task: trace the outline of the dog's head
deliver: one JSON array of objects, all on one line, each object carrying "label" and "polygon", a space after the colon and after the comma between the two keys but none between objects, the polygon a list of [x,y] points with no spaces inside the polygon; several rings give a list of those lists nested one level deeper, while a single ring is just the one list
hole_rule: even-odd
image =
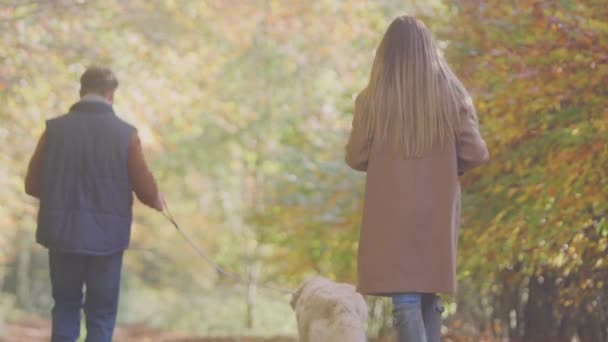
[{"label": "dog's head", "polygon": [[291,307],[295,310],[299,299],[305,289],[313,289],[316,287],[328,282],[328,280],[321,276],[314,276],[309,278],[303,282],[301,286],[297,289],[295,293],[293,293],[290,303]]}]

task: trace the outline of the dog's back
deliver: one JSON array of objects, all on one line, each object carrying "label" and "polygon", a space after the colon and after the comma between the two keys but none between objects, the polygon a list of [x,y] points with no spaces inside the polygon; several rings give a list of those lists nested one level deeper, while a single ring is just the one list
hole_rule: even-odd
[{"label": "dog's back", "polygon": [[300,342],[366,342],[365,329],[365,324],[367,320],[368,312],[367,306],[362,296],[356,292],[354,286],[347,284],[338,284],[321,277],[314,277],[304,283],[294,296],[292,304],[296,313],[300,338]]}]

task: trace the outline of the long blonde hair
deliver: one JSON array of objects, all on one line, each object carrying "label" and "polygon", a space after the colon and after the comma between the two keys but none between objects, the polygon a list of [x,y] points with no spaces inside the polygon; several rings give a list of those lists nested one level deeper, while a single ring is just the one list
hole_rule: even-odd
[{"label": "long blonde hair", "polygon": [[387,143],[401,150],[405,157],[420,157],[431,149],[454,141],[455,130],[459,120],[459,111],[469,98],[467,91],[452,71],[439,50],[430,32],[421,21],[410,16],[402,16],[395,19],[388,28],[376,52],[368,85],[359,96],[358,105],[364,107],[357,109],[363,111],[365,125],[367,129],[368,139],[376,142]]}]

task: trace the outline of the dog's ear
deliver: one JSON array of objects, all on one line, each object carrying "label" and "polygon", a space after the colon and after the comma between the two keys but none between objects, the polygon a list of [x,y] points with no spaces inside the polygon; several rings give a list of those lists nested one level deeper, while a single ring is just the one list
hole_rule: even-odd
[{"label": "dog's ear", "polygon": [[296,305],[298,300],[300,296],[304,286],[302,286],[296,290],[292,295],[290,302],[291,307],[295,310]]}]

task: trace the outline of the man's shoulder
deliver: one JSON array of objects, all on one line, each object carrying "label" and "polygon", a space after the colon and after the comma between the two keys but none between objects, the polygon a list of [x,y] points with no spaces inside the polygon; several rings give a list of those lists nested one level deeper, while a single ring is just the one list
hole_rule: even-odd
[{"label": "man's shoulder", "polygon": [[71,113],[67,112],[69,113],[64,113],[60,115],[47,119],[46,122],[47,126],[52,125],[55,123],[60,122],[62,122],[70,118]]},{"label": "man's shoulder", "polygon": [[[78,125],[78,122],[88,121],[86,116],[79,115],[79,113],[73,112],[68,112],[46,120],[46,126],[47,130],[57,127],[58,129],[70,127],[74,124]],[[102,121],[98,121],[100,117],[90,123],[90,124],[97,125],[103,121],[107,122],[101,126],[108,127],[115,127],[112,129],[128,133],[136,132],[136,128],[134,125],[113,113],[112,115],[103,116]]]},{"label": "man's shoulder", "polygon": [[115,115],[115,117],[118,123],[123,126],[130,129],[136,129],[136,127],[132,124],[126,120],[122,118],[117,115]]}]

